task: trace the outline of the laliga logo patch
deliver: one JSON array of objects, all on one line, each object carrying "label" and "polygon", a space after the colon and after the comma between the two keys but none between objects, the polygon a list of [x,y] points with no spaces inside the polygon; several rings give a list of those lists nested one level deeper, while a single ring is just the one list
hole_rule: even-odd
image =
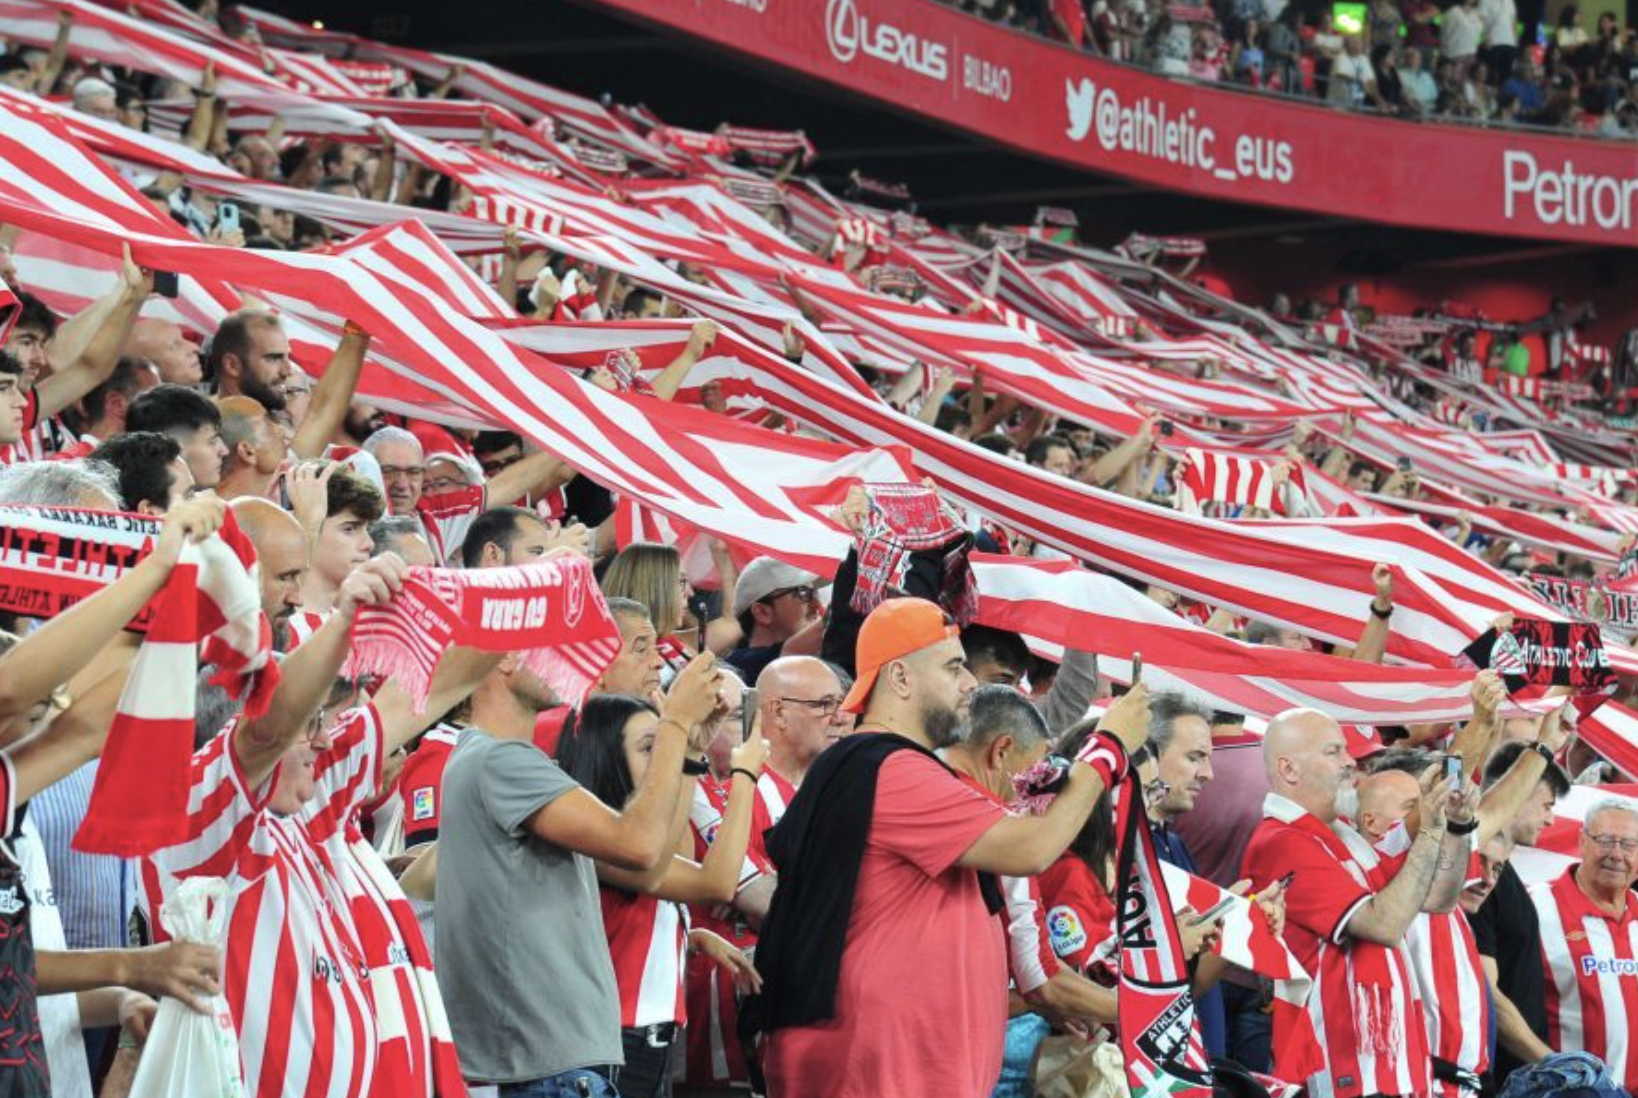
[{"label": "laliga logo patch", "polygon": [[421,787],[414,790],[412,808],[412,820],[417,821],[431,819],[435,815],[436,807],[436,795],[434,789],[430,787]]},{"label": "laliga logo patch", "polygon": [[1048,912],[1047,922],[1050,939],[1055,951],[1061,955],[1078,951],[1087,944],[1087,935],[1075,911],[1067,906],[1056,906]]}]

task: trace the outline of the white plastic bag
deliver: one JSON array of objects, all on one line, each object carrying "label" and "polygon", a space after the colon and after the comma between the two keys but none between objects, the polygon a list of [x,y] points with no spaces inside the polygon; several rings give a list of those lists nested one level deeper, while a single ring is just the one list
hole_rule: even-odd
[{"label": "white plastic bag", "polygon": [[[143,1049],[129,1098],[243,1098],[239,1053],[233,1022],[224,996],[218,993],[210,1002],[211,1014],[199,1014],[175,998],[163,998]],[[187,880],[161,905],[160,922],[173,938],[212,945],[225,950],[225,922],[229,885],[220,878],[196,878]]]}]

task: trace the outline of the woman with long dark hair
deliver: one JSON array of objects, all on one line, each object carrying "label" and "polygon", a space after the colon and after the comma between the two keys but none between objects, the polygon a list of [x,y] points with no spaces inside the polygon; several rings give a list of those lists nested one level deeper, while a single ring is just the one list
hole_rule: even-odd
[{"label": "woman with long dark hair", "polygon": [[[685,905],[731,902],[749,842],[756,783],[769,748],[758,730],[731,751],[727,810],[702,863],[679,853],[650,872],[635,872],[597,863],[603,921],[612,956],[620,1002],[625,1063],[617,1085],[623,1098],[669,1098],[675,1046],[684,1017],[683,974],[686,951],[702,952],[727,968],[741,988],[753,990],[759,981],[748,959],[722,938],[705,930],[689,930]],[[646,773],[657,727],[667,718],[648,701],[630,695],[593,695],[564,728],[557,750],[561,767],[606,805],[617,808],[628,801]],[[694,782],[684,781],[675,831],[679,851],[686,849],[688,810],[694,795]]]}]

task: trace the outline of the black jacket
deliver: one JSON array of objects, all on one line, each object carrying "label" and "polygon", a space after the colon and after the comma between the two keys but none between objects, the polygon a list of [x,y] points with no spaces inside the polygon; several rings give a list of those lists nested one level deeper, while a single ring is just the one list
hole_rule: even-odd
[{"label": "black jacket", "polygon": [[[766,849],[778,872],[778,884],[759,935],[755,962],[764,982],[761,994],[742,1011],[742,1032],[766,1032],[835,1018],[835,1000],[859,872],[871,827],[879,768],[896,751],[911,750],[937,757],[906,738],[887,733],[864,733],[845,738],[822,753],[813,764],[779,824],[767,832]],[[981,889],[992,913],[1003,906],[998,883],[989,874],[980,874]]]}]

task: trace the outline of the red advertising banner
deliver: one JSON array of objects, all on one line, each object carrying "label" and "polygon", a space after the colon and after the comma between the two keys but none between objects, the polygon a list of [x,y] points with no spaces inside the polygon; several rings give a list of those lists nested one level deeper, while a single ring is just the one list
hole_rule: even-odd
[{"label": "red advertising banner", "polygon": [[1415,227],[1638,247],[1638,147],[1625,143],[1389,119],[1178,81],[1109,62],[993,25],[929,0],[602,0],[603,4],[773,65],[785,67],[1040,157],[1191,194]]}]

